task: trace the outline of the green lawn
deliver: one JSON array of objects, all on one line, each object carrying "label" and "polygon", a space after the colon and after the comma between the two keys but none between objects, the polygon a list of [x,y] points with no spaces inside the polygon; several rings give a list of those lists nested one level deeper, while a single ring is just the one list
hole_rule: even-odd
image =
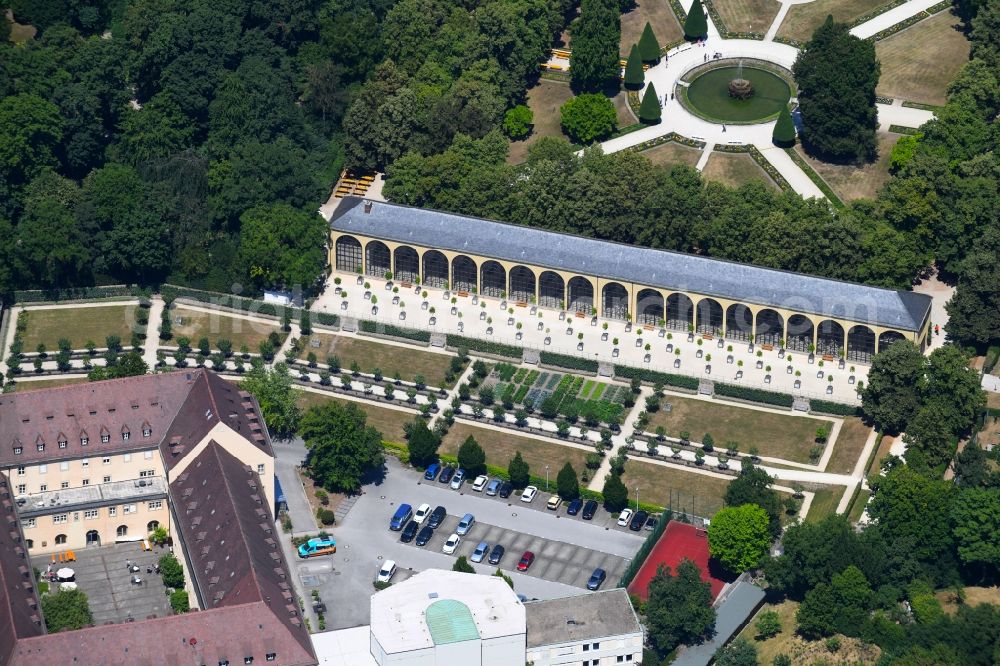
[{"label": "green lawn", "polygon": [[[299,358],[305,359],[310,352],[315,353],[319,363],[325,363],[328,355],[338,356],[343,371],[349,371],[353,363],[357,362],[362,372],[370,372],[376,368],[380,369],[384,377],[391,378],[398,372],[401,378],[411,381],[415,375],[421,374],[429,386],[446,386],[445,375],[450,366],[452,355],[436,353],[423,350],[414,346],[401,346],[386,344],[373,340],[345,336],[324,334],[316,334],[301,339]],[[313,347],[310,342],[314,340],[320,340],[320,347]]]},{"label": "green lawn", "polygon": [[384,440],[401,444],[405,443],[403,427],[407,423],[417,418],[418,414],[414,412],[410,413],[379,406],[366,402],[352,401],[308,391],[299,391],[296,402],[303,411],[310,407],[332,401],[344,404],[354,404],[363,410],[367,415],[367,423],[381,432]]},{"label": "green lawn", "polygon": [[505,469],[518,450],[529,466],[530,474],[540,477],[545,477],[545,466],[549,466],[550,478],[554,486],[556,475],[568,460],[579,475],[585,468],[586,455],[591,451],[554,442],[518,436],[511,433],[478,427],[457,421],[445,437],[440,450],[444,454],[456,455],[459,447],[471,434],[486,452],[487,464]]},{"label": "green lawn", "polygon": [[[238,352],[245,343],[251,353],[257,353],[260,343],[268,338],[270,332],[278,332],[283,340],[287,335],[277,323],[266,322],[258,319],[247,319],[222,312],[206,312],[188,309],[181,306],[175,306],[170,309],[173,339],[167,343],[175,345],[179,337],[189,337],[191,346],[196,349],[200,338],[207,337],[214,350],[218,339],[229,339],[234,351]],[[179,325],[176,318],[182,318],[184,323]]]},{"label": "green lawn", "polygon": [[623,481],[629,490],[631,501],[635,501],[635,488],[639,487],[639,498],[641,502],[657,504],[678,511],[688,512],[698,516],[711,517],[724,505],[723,499],[730,480],[723,478],[687,471],[680,467],[660,465],[638,459],[630,459],[625,466]]},{"label": "green lawn", "polygon": [[815,491],[815,495],[805,520],[809,523],[817,523],[826,517],[836,512],[836,509],[845,491],[845,486],[828,486]]},{"label": "green lawn", "polygon": [[668,142],[641,152],[640,154],[649,159],[652,164],[669,168],[675,165],[685,165],[693,167],[698,163],[702,150],[673,142]]},{"label": "green lawn", "polygon": [[850,23],[855,19],[870,12],[883,5],[888,4],[888,0],[815,0],[806,4],[797,4],[792,6],[778,30],[778,36],[795,39],[801,42],[808,41],[814,30],[822,24],[828,15],[832,15],[835,21]]},{"label": "green lawn", "polygon": [[715,7],[730,31],[737,32],[753,32],[764,34],[767,30],[780,9],[780,4],[772,0],[714,0]]},{"label": "green lawn", "polygon": [[732,440],[739,442],[739,450],[744,453],[748,452],[751,446],[757,446],[761,456],[775,457],[798,462],[808,462],[810,449],[814,446],[815,433],[818,428],[831,422],[825,419],[778,414],[740,407],[715,401],[707,401],[670,395],[662,403],[671,405],[671,410],[662,409],[650,415],[650,423],[646,431],[654,431],[657,426],[665,427],[668,435],[676,437],[682,431],[689,431],[693,441],[700,442],[705,433],[711,433],[718,447]]},{"label": "green lawn", "polygon": [[849,515],[849,519],[852,523],[856,523],[861,517],[871,495],[870,490],[861,489],[857,497],[855,498],[855,502],[850,511]]},{"label": "green lawn", "polygon": [[872,428],[865,425],[859,417],[846,417],[843,422],[840,433],[834,446],[834,451],[829,461],[825,471],[833,473],[846,474],[852,473]]},{"label": "green lawn", "polygon": [[715,181],[731,187],[737,188],[749,182],[756,181],[765,183],[770,189],[777,190],[777,186],[767,173],[758,165],[748,153],[729,153],[714,151],[710,156],[702,172],[703,178],[708,181]]},{"label": "green lawn", "polygon": [[82,307],[63,309],[27,310],[27,328],[23,334],[24,352],[35,352],[39,343],[45,344],[47,350],[57,350],[59,338],[69,339],[74,349],[84,349],[87,341],[91,341],[98,347],[105,347],[105,337],[112,335],[118,335],[124,345],[129,345],[137,305],[114,305],[116,306]]},{"label": "green lawn", "polygon": [[929,104],[944,105],[947,88],[961,67],[969,59],[970,43],[963,32],[961,21],[949,11],[944,11],[876,43],[876,54],[882,67],[876,93],[884,96]]}]

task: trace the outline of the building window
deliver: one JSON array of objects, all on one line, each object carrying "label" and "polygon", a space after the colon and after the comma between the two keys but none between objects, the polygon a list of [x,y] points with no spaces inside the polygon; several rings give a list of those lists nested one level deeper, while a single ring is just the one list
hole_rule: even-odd
[{"label": "building window", "polygon": [[258,476],[259,475],[263,475],[265,471],[265,465],[263,464],[258,464],[257,469]]},{"label": "building window", "polygon": [[103,483],[110,483],[111,481],[111,477],[110,475],[106,475],[104,476],[103,477]]},{"label": "building window", "polygon": [[58,514],[53,516],[53,524],[65,524],[68,520],[68,514]]},{"label": "building window", "polygon": [[120,525],[116,531],[117,537],[123,537],[127,536],[128,531],[128,527],[125,525]]},{"label": "building window", "polygon": [[128,505],[124,505],[123,510],[124,514],[131,514],[136,512],[136,505],[134,504],[126,504]]},{"label": "building window", "polygon": [[149,450],[148,450],[144,452],[144,459],[149,460],[153,458],[153,451]]},{"label": "building window", "polygon": [[65,545],[67,541],[67,536],[64,534],[60,534],[55,537],[55,544],[58,545]]},{"label": "building window", "polygon": [[91,510],[84,510],[84,519],[87,520],[97,519],[99,516],[99,509],[93,509]]},{"label": "building window", "polygon": [[22,495],[26,493],[26,484],[19,484],[17,487],[17,493]]},{"label": "building window", "polygon": [[244,658],[244,664],[252,664],[254,659],[252,656],[248,656]]},{"label": "building window", "polygon": [[595,651],[598,650],[599,650],[600,644],[601,643],[594,643],[591,645],[591,649]]},{"label": "building window", "polygon": [[117,507],[110,507],[109,506],[108,511],[110,517],[115,517],[117,514]]},{"label": "building window", "polygon": [[37,444],[36,442],[36,447],[37,451],[41,452],[45,450],[45,446],[44,442],[38,442]]},{"label": "building window", "polygon": [[62,481],[60,485],[61,490],[62,489],[66,489],[69,488],[69,482],[67,481]]},{"label": "building window", "polygon": [[90,480],[88,479],[83,479],[82,482],[82,486],[89,486],[90,482]]},{"label": "building window", "polygon": [[47,490],[47,484],[42,484],[41,483],[39,492],[46,492]]},{"label": "building window", "polygon": [[85,468],[89,467],[90,462],[88,458],[85,458],[81,460],[81,464],[83,468]]},{"label": "building window", "polygon": [[128,431],[123,431],[122,433],[122,437],[123,441],[128,441],[130,437],[130,432]]},{"label": "building window", "polygon": [[69,469],[69,462],[67,461],[61,461],[60,464],[60,470],[63,471],[68,471]]},{"label": "building window", "polygon": [[25,528],[34,528],[36,525],[36,518],[29,518],[22,521],[22,526]]},{"label": "building window", "polygon": [[142,430],[142,435],[147,438],[151,436],[151,428],[145,426]]},{"label": "building window", "polygon": [[26,470],[25,466],[21,465],[23,466],[18,466],[17,471],[17,475],[21,476],[25,475],[26,471]]},{"label": "building window", "polygon": [[582,648],[584,652],[591,650],[590,649],[590,645],[588,644],[583,644]]},{"label": "building window", "polygon": [[58,442],[58,448],[63,449],[67,448],[68,444],[67,440],[63,439],[59,439]]},{"label": "building window", "polygon": [[154,520],[147,523],[147,533],[151,533],[158,529],[160,525],[158,521]]},{"label": "building window", "polygon": [[147,507],[150,511],[154,510],[158,510],[162,508],[162,501],[160,500],[149,501]]},{"label": "building window", "polygon": [[272,652],[268,653],[267,653],[265,657],[266,661],[275,661],[276,659],[276,653]]},{"label": "building window", "polygon": [[110,435],[108,434],[102,434],[101,437],[101,443],[109,443],[110,441]]},{"label": "building window", "polygon": [[103,458],[102,459],[102,464],[107,465],[111,463],[111,458],[109,457],[105,457]]},{"label": "building window", "polygon": [[15,455],[21,455],[22,453],[22,447],[18,446],[14,446],[13,449]]},{"label": "building window", "polygon": [[125,463],[127,463],[131,462],[131,457],[132,457],[130,453],[127,453],[123,455],[123,459]]},{"label": "building window", "polygon": [[29,550],[33,548],[34,547],[34,543],[33,539],[27,539],[25,540],[26,546]]},{"label": "building window", "polygon": [[140,478],[146,478],[155,476],[155,470],[141,470],[139,474]]},{"label": "building window", "polygon": [[83,436],[85,437],[81,437],[81,446],[87,446],[89,443],[89,437]]},{"label": "building window", "polygon": [[46,474],[47,472],[47,466],[46,464],[42,464],[38,466],[38,473],[41,474]]}]

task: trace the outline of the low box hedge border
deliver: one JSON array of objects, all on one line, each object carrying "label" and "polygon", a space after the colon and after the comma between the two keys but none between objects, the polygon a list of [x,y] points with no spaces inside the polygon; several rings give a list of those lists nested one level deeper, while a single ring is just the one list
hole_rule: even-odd
[{"label": "low box hedge border", "polygon": [[396,326],[367,320],[359,320],[358,325],[359,331],[363,333],[375,334],[415,341],[426,343],[430,343],[431,333],[426,331]]},{"label": "low box hedge border", "polygon": [[810,411],[837,416],[862,416],[864,411],[858,406],[854,406],[836,402],[818,399],[810,399]]},{"label": "low box hedge border", "polygon": [[793,396],[787,394],[749,387],[740,386],[723,383],[714,383],[714,390],[715,394],[738,399],[769,405],[773,405],[787,408],[791,408],[794,402]]},{"label": "low box hedge border", "polygon": [[615,377],[631,379],[637,378],[641,381],[651,384],[661,381],[666,385],[689,390],[697,391],[699,386],[699,380],[698,378],[655,371],[627,366],[615,365],[614,367]]}]

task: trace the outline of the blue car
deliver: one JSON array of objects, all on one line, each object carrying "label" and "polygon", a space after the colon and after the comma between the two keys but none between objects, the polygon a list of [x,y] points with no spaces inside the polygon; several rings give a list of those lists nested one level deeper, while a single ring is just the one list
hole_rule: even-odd
[{"label": "blue car", "polygon": [[606,579],[606,572],[601,567],[594,570],[587,584],[587,590],[596,591]]},{"label": "blue car", "polygon": [[403,504],[399,505],[390,522],[390,530],[395,531],[401,531],[407,523],[413,517],[412,508],[409,504]]},{"label": "blue car", "polygon": [[435,462],[428,466],[425,472],[424,478],[431,481],[435,480],[441,468],[440,464]]},{"label": "blue car", "polygon": [[493,478],[489,483],[486,488],[485,493],[489,496],[496,496],[502,484],[502,480],[498,478]]},{"label": "blue car", "polygon": [[489,551],[489,544],[485,541],[481,541],[474,550],[471,556],[471,561],[475,563],[480,563],[487,555]]},{"label": "blue car", "polygon": [[333,537],[317,537],[308,540],[306,543],[300,545],[297,550],[300,558],[306,558],[336,553],[336,543]]},{"label": "blue car", "polygon": [[571,516],[577,515],[583,506],[583,501],[580,497],[571,501],[567,507],[567,514]]}]

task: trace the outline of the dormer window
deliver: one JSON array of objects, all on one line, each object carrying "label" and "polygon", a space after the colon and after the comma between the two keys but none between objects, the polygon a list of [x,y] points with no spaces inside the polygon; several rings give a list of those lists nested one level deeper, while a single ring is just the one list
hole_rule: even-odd
[{"label": "dormer window", "polygon": [[62,449],[66,449],[68,445],[68,442],[65,436],[60,435],[57,440],[58,448]]},{"label": "dormer window", "polygon": [[101,436],[101,443],[109,443],[110,441],[110,434],[104,432]]},{"label": "dormer window", "polygon": [[151,436],[152,432],[151,426],[147,424],[144,424],[142,428],[142,437],[147,438]]},{"label": "dormer window", "polygon": [[80,439],[81,446],[87,446],[89,443],[89,439],[86,435],[82,435]]},{"label": "dormer window", "polygon": [[244,664],[252,664],[254,660],[253,656],[248,656],[244,658]]},{"label": "dormer window", "polygon": [[13,446],[13,451],[15,455],[21,455],[23,450],[21,446],[17,445]]},{"label": "dormer window", "polygon": [[36,442],[36,447],[37,451],[41,452],[45,450],[45,446],[44,442],[38,441],[40,442]]},{"label": "dormer window", "polygon": [[124,441],[128,441],[130,437],[130,433],[127,429],[123,429],[122,432],[122,440]]},{"label": "dormer window", "polygon": [[276,653],[272,652],[270,652],[266,654],[266,661],[275,661],[276,659]]}]

